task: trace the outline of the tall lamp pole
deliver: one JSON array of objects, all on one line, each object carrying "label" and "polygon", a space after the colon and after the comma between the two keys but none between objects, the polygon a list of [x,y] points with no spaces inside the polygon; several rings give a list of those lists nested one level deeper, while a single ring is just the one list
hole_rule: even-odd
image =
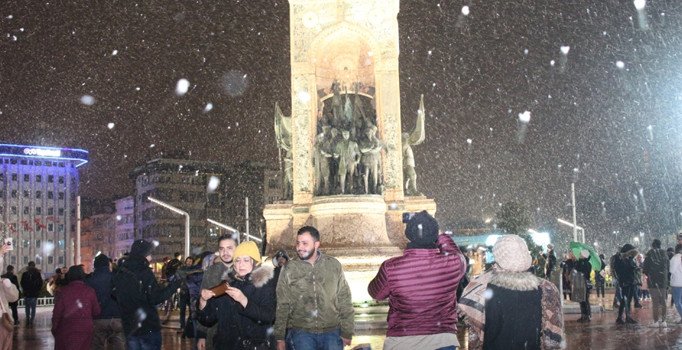
[{"label": "tall lamp pole", "polygon": [[581,232],[581,240],[583,244],[585,241],[585,237],[584,228],[580,226],[574,224],[568,221],[559,218],[556,220],[560,223],[573,228],[574,236],[573,235],[573,240],[577,242],[578,241],[578,237],[577,232],[579,229]]},{"label": "tall lamp pole", "polygon": [[[573,230],[574,240],[576,239],[577,235],[578,226],[577,225],[576,202],[575,191],[575,183],[571,183],[572,204],[573,225]],[[584,236],[583,238],[583,244],[584,242]]]},{"label": "tall lamp pole", "polygon": [[180,209],[169,204],[151,197],[148,197],[148,200],[153,203],[159,205],[176,213],[185,216],[185,231],[184,254],[185,258],[190,256],[190,217],[189,213]]}]

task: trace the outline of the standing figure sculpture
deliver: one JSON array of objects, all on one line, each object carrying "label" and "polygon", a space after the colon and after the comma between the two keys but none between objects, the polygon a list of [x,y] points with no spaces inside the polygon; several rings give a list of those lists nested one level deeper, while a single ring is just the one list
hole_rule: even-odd
[{"label": "standing figure sculpture", "polygon": [[[377,127],[373,125],[369,125],[365,130],[366,139],[360,142],[360,151],[362,155],[361,160],[364,170],[363,177],[365,192],[367,194],[371,193],[376,195],[379,183],[379,173],[381,157],[380,153],[383,146],[382,142],[376,137]],[[369,182],[370,175],[372,176],[371,187]]]},{"label": "standing figure sculpture", "polygon": [[409,133],[406,132],[402,134],[403,169],[403,176],[405,183],[404,191],[407,196],[422,195],[418,192],[416,180],[417,176],[415,170],[415,161],[413,152],[411,146],[418,145],[424,141],[425,137],[425,113],[422,94],[417,119],[414,129]]},{"label": "standing figure sculpture", "polygon": [[330,126],[337,128],[342,126],[344,117],[344,106],[343,101],[341,95],[341,85],[336,79],[332,84],[331,90],[333,94],[332,99],[331,107],[332,111],[332,125]]},{"label": "standing figure sculpture", "polygon": [[[317,195],[325,195],[329,194],[330,186],[330,160],[333,155],[328,148],[331,144],[325,139],[329,133],[324,131],[317,136],[315,145],[314,162],[316,189]],[[325,126],[326,131],[328,131],[329,127]]]},{"label": "standing figure sculpture", "polygon": [[353,185],[353,176],[356,170],[357,165],[360,159],[360,152],[357,143],[351,140],[350,139],[350,132],[347,130],[342,130],[342,140],[337,143],[334,152],[334,158],[338,160],[338,176],[341,194],[345,194],[345,188],[346,178],[349,178],[349,193],[352,193]]},{"label": "standing figure sculpture", "polygon": [[[291,199],[293,196],[293,161],[291,149],[292,142],[291,125],[291,117],[284,116],[277,103],[275,103],[275,121],[274,125],[278,147],[280,162],[280,170],[283,174],[284,199]],[[284,159],[282,159],[282,149],[285,152]]]}]

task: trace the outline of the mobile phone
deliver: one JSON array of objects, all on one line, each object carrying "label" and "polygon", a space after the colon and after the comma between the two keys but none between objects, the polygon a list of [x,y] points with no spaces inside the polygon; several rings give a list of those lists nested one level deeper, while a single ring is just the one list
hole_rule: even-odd
[{"label": "mobile phone", "polygon": [[13,241],[12,243],[13,238],[9,237],[6,237],[4,240],[4,245],[5,245],[9,248],[6,250],[13,250]]}]

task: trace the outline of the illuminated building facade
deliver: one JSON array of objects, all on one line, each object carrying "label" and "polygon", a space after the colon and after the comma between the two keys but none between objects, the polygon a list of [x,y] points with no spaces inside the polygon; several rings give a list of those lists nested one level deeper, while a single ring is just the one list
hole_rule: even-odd
[{"label": "illuminated building facade", "polygon": [[52,272],[56,267],[69,266],[74,263],[74,244],[76,229],[76,200],[79,190],[79,173],[78,168],[88,162],[88,152],[81,149],[5,144],[0,144],[0,227],[3,236],[13,238],[14,250],[7,253],[4,260],[20,269],[27,265],[29,261],[35,261],[37,267],[46,272]]}]

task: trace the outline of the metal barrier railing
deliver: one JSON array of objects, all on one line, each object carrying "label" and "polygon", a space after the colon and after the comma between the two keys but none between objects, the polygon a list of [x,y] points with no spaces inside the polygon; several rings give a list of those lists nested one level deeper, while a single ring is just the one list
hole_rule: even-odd
[{"label": "metal barrier railing", "polygon": [[[36,306],[38,307],[49,306],[54,306],[54,297],[40,297],[42,298],[37,298],[37,302]],[[20,307],[24,307],[25,305],[24,300],[25,302],[25,298],[20,298],[18,306]]]}]

